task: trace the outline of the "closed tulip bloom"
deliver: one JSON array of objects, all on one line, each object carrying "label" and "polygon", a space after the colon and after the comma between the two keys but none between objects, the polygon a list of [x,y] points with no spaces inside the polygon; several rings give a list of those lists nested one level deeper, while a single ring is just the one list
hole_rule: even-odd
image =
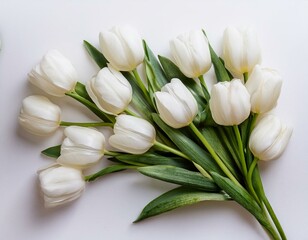
[{"label": "closed tulip bloom", "polygon": [[51,102],[48,98],[38,95],[27,96],[22,102],[22,105],[19,116],[19,122],[22,127],[29,132],[33,134],[42,136],[47,135],[55,131],[59,126],[61,121],[60,119],[61,115],[61,111],[59,107]]},{"label": "closed tulip bloom", "polygon": [[57,160],[58,163],[68,166],[78,168],[86,168],[96,163],[103,157],[105,148],[105,139],[104,135],[100,132],[94,129],[83,127],[75,126],[72,126],[65,128],[64,133],[66,137],[63,142],[61,146],[61,154]]},{"label": "closed tulip bloom", "polygon": [[89,95],[95,104],[103,111],[109,114],[117,115],[125,110],[130,102],[132,98],[132,89],[130,84],[126,78],[119,72],[114,69],[110,66],[108,68],[106,67],[100,70],[96,77],[92,78],[91,80],[86,83],[86,89]]},{"label": "closed tulip bloom", "polygon": [[85,186],[85,182],[82,174],[80,170],[72,168],[59,165],[53,165],[45,169],[38,171],[40,183],[40,187],[42,192],[44,196],[45,207],[49,208],[64,204],[72,201],[80,197],[84,190]]},{"label": "closed tulip bloom", "polygon": [[265,161],[271,160],[277,158],[282,154],[286,147],[292,134],[292,129],[286,125],[281,122],[279,118],[273,115],[267,115],[261,119],[253,130],[250,136],[249,143],[249,147],[252,153],[258,158]]},{"label": "closed tulip bloom", "polygon": [[223,42],[223,58],[227,69],[236,76],[240,75],[247,72],[247,73],[251,72],[255,65],[261,63],[261,48],[260,48],[257,36],[253,30],[249,28],[243,31],[241,31],[233,27],[229,27],[224,31]]},{"label": "closed tulip bloom", "polygon": [[142,154],[148,151],[153,145],[155,141],[156,133],[155,128],[147,121],[143,119],[136,117],[128,115],[120,115],[116,117],[116,122],[114,126],[114,134],[109,139],[110,145],[124,152],[135,154]]},{"label": "closed tulip bloom", "polygon": [[65,95],[66,92],[73,90],[77,82],[77,73],[75,69],[69,60],[62,55],[59,51],[55,50],[50,50],[43,58],[41,62],[34,68],[32,70],[29,74],[29,81],[47,93],[51,95],[60,97]]},{"label": "closed tulip bloom", "polygon": [[239,79],[234,79],[229,82],[220,82],[214,85],[211,91],[211,97],[209,103],[210,109],[214,120],[217,124],[227,126],[239,125],[241,123],[249,117],[251,107],[250,100],[250,95],[245,87]]},{"label": "closed tulip bloom", "polygon": [[101,32],[99,36],[99,40],[101,49],[103,54],[111,65],[118,71],[131,71],[135,69],[138,65],[142,63],[145,55],[144,52],[142,40],[138,33],[135,29],[128,26],[116,26],[109,30]]},{"label": "closed tulip bloom", "polygon": [[282,85],[282,79],[278,72],[274,70],[266,68],[262,68],[258,65],[256,65],[253,70],[246,83],[246,87],[251,97],[250,99],[251,103],[251,111],[255,113],[264,113],[269,111],[275,107],[280,94],[281,89]]},{"label": "closed tulip bloom", "polygon": [[208,41],[206,37],[201,30],[196,30],[179,36],[170,42],[171,53],[174,59],[176,64],[184,75],[190,78],[196,78],[206,73],[211,67],[211,58]]},{"label": "closed tulip bloom", "polygon": [[197,102],[191,93],[179,79],[175,78],[170,81],[172,82],[167,84],[162,88],[160,92],[155,92],[154,96],[155,98],[157,108],[160,116],[163,121],[170,126],[174,128],[180,128],[189,125],[193,120],[197,114],[198,110]]}]

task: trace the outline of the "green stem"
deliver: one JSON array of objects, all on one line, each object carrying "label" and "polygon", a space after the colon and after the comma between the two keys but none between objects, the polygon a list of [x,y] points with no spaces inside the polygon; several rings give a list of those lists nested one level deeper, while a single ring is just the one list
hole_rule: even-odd
[{"label": "green stem", "polygon": [[240,161],[242,166],[242,170],[245,177],[247,176],[247,168],[245,158],[244,152],[243,145],[239,129],[237,125],[234,125],[233,128],[234,129],[236,138],[238,145],[240,156]]},{"label": "green stem", "polygon": [[205,97],[207,101],[211,98],[210,97],[206,83],[204,79],[203,75],[201,75],[197,78],[199,79],[202,86],[202,88],[204,96]]},{"label": "green stem", "polygon": [[203,75],[201,75],[197,78],[199,79],[202,86],[204,86],[205,89],[207,89],[207,86],[205,81]]},{"label": "green stem", "polygon": [[154,146],[158,147],[159,148],[168,151],[166,152],[170,152],[174,154],[190,161],[192,161],[187,157],[189,156],[187,156],[178,150],[168,146],[160,142],[156,141],[155,140]]},{"label": "green stem", "polygon": [[216,162],[222,170],[229,178],[232,181],[239,186],[241,186],[241,185],[238,181],[233,175],[230,171],[225,165],[216,153],[214,149],[211,146],[206,139],[202,134],[196,127],[192,122],[189,126],[196,135],[207,149]]},{"label": "green stem", "polygon": [[282,227],[273,209],[266,196],[263,186],[260,176],[261,175],[258,175],[257,180],[257,182],[261,196],[261,198],[268,212],[280,235],[282,240],[286,240],[287,239]]},{"label": "green stem", "polygon": [[77,93],[78,92],[73,91],[65,93],[66,95],[71,97],[81,103],[89,109],[100,118],[105,122],[109,122],[114,123],[115,121],[115,120],[114,116],[109,115],[100,110],[94,103],[85,98],[84,98]]},{"label": "green stem", "polygon": [[125,112],[129,115],[137,117],[137,114],[132,111],[128,109],[125,109]]},{"label": "green stem", "polygon": [[137,70],[135,69],[133,70],[132,71],[132,72],[136,80],[136,82],[139,87],[142,91],[148,102],[151,103],[151,99],[150,98],[147,90]]},{"label": "green stem", "polygon": [[272,219],[272,220],[274,223],[280,235],[282,240],[287,240],[287,238],[279,221],[272,207],[264,193],[264,195],[262,199],[266,207],[268,212]]},{"label": "green stem", "polygon": [[121,155],[121,153],[109,151],[108,150],[104,150],[104,155],[113,156],[117,156]]},{"label": "green stem", "polygon": [[250,166],[247,176],[247,181],[248,187],[250,191],[256,200],[259,204],[261,207],[262,205],[262,204],[259,198],[254,189],[252,182],[252,175],[257,164],[258,160],[256,157],[255,157],[251,165]]},{"label": "green stem", "polygon": [[[175,149],[160,142],[156,141],[155,140],[154,146],[156,146],[158,148],[163,149],[174,154],[190,161],[192,160],[190,158],[184,154],[176,149]],[[193,163],[198,170],[199,170],[201,174],[210,179],[212,179],[212,178],[209,173],[205,170],[199,165],[193,162]]]},{"label": "green stem", "polygon": [[244,81],[244,83],[246,83],[248,79],[248,72],[244,72],[246,73],[243,73]]},{"label": "green stem", "polygon": [[91,127],[108,126],[113,127],[113,123],[99,122],[71,122],[61,121],[60,124],[60,126],[76,126],[87,127]]}]

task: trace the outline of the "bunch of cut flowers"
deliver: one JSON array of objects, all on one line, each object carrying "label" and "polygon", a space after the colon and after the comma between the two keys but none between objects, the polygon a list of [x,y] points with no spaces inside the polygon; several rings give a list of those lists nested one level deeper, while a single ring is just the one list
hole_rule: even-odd
[{"label": "bunch of cut flowers", "polygon": [[[286,239],[286,236],[267,198],[261,181],[259,165],[260,161],[268,161],[279,157],[285,149],[292,134],[292,129],[284,124],[280,119],[269,112],[275,107],[281,91],[282,79],[277,71],[260,66],[261,58],[260,47],[255,33],[249,28],[241,31],[232,27],[226,29],[223,36],[222,58],[217,56],[203,30],[196,30],[180,35],[169,42],[172,59],[161,56],[156,57],[135,29],[128,26],[116,26],[109,30],[101,32],[99,36],[100,50],[84,40],[84,47],[101,70],[84,84],[78,81],[78,73],[69,60],[56,50],[50,50],[28,75],[30,82],[52,96],[73,98],[93,112],[97,117],[97,122],[69,122],[61,120],[61,108],[42,95],[27,96],[23,101],[19,117],[20,124],[31,133],[44,136],[49,135],[56,131],[59,127],[63,127],[63,142],[42,151],[44,155],[55,158],[54,163],[38,171],[40,186],[46,207],[53,207],[73,201],[81,196],[87,183],[103,176],[128,169],[132,169],[146,176],[166,182],[174,183],[179,186],[157,197],[143,208],[136,222],[183,206],[206,201],[235,201],[252,214],[267,232],[271,239]],[[97,172],[85,176],[84,170],[97,164],[100,160],[110,163]],[[217,83],[208,87],[204,77],[213,65]],[[106,138],[99,127],[113,128],[113,134]],[[143,68],[144,76],[138,72]]]}]

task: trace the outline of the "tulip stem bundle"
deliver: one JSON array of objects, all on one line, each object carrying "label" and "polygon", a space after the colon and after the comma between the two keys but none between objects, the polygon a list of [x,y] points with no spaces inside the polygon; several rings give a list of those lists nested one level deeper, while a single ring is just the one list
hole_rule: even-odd
[{"label": "tulip stem bundle", "polygon": [[236,184],[240,186],[241,185],[238,181],[233,175],[230,171],[225,165],[219,157],[215,151],[211,146],[206,139],[201,133],[196,126],[192,123],[189,126],[196,135],[200,140],[209,152],[218,165],[222,170],[230,179],[232,181]]},{"label": "tulip stem bundle", "polygon": [[[129,27],[115,27],[108,31],[101,32],[99,36],[100,51],[84,40],[86,50],[100,68],[97,74],[84,84],[77,81],[77,73],[70,62],[56,50],[48,52],[41,62],[29,73],[29,80],[47,93],[56,96],[68,96],[76,100],[95,114],[100,120],[96,122],[71,122],[61,121],[61,109],[43,96],[30,96],[24,99],[19,117],[20,124],[28,131],[37,135],[47,135],[57,130],[58,126],[63,126],[64,139],[62,143],[41,151],[45,155],[55,158],[54,163],[38,172],[46,207],[54,207],[74,200],[81,196],[86,184],[106,175],[125,170],[132,169],[146,176],[166,182],[177,184],[179,187],[162,194],[146,205],[135,222],[184,206],[203,201],[235,201],[252,214],[268,233],[271,239],[287,239],[274,211],[265,194],[258,167],[259,163],[277,158],[282,154],[292,134],[292,129],[284,124],[275,116],[267,113],[275,107],[281,90],[282,79],[276,71],[260,66],[260,48],[255,34],[249,28],[243,32],[231,27],[225,30],[223,45],[223,60],[219,58],[211,46],[204,31],[198,30],[180,35],[170,42],[172,60],[162,56],[156,57],[146,43],[135,30]],[[112,163],[99,171],[83,177],[83,170],[98,163],[103,159]],[[210,94],[203,76],[213,65],[217,82],[212,86]],[[142,62],[145,69],[147,83],[145,85],[136,69]],[[93,127],[108,127],[113,129],[113,134],[106,139],[102,131]],[[109,151],[107,141],[113,150]]]}]

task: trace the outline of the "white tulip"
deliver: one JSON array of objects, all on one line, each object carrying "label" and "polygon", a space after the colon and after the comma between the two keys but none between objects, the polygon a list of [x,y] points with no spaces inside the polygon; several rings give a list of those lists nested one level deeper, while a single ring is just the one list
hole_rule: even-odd
[{"label": "white tulip", "polygon": [[171,53],[176,63],[176,64],[184,75],[190,78],[196,78],[206,73],[211,67],[211,58],[208,41],[206,37],[201,30],[196,30],[179,36],[170,42]]},{"label": "white tulip", "polygon": [[53,207],[67,203],[72,201],[80,197],[84,190],[85,186],[85,182],[82,174],[80,170],[59,165],[53,165],[49,167],[38,171],[40,183],[40,187],[42,192],[44,196],[45,207]]},{"label": "white tulip", "polygon": [[43,58],[41,62],[34,68],[32,70],[29,74],[29,81],[47,93],[51,95],[60,97],[65,95],[65,93],[70,91],[74,89],[77,82],[77,73],[75,69],[69,60],[62,55],[59,51],[55,50],[50,50]]},{"label": "white tulip", "polygon": [[142,154],[148,151],[152,147],[155,142],[156,132],[154,127],[147,121],[143,119],[136,117],[128,115],[120,115],[116,117],[116,122],[114,126],[114,134],[109,139],[110,145],[122,151],[133,154]]},{"label": "white tulip", "polygon": [[130,84],[126,78],[119,72],[114,69],[110,66],[108,68],[106,67],[100,70],[96,77],[92,78],[91,80],[86,83],[86,89],[89,95],[95,104],[103,111],[109,114],[117,115],[125,110],[130,102],[132,98],[132,89]]},{"label": "white tulip", "polygon": [[55,131],[59,127],[61,120],[60,121],[61,115],[61,111],[59,107],[51,102],[49,99],[43,96],[35,95],[26,97],[23,101],[19,116],[19,122],[22,127],[29,132],[33,134],[42,136],[47,135]]},{"label": "white tulip", "polygon": [[251,72],[255,65],[261,63],[261,50],[256,33],[250,28],[243,31],[241,31],[233,27],[229,27],[224,31],[223,42],[223,59],[225,63],[226,68],[237,77],[242,74],[247,72],[247,73]]},{"label": "white tulip", "polygon": [[280,94],[281,89],[282,85],[282,79],[278,72],[274,70],[266,68],[261,68],[258,64],[254,68],[245,85],[251,97],[250,99],[251,103],[251,111],[255,113],[264,113],[269,111],[275,107]]},{"label": "white tulip", "polygon": [[250,115],[251,104],[250,103],[250,95],[245,87],[239,79],[234,79],[229,82],[220,82],[214,85],[211,91],[211,97],[209,103],[210,109],[214,120],[217,124],[227,126],[239,125],[241,123]]},{"label": "white tulip", "polygon": [[249,147],[252,153],[258,158],[265,161],[271,160],[277,158],[282,154],[286,147],[292,134],[292,129],[281,122],[280,119],[273,115],[266,115],[258,122],[256,126],[253,130],[250,136],[249,143]]},{"label": "white tulip", "polygon": [[64,133],[66,137],[63,142],[61,146],[61,154],[57,160],[58,163],[72,167],[79,168],[86,168],[96,163],[103,157],[105,148],[105,139],[104,135],[100,132],[94,129],[83,127],[75,126],[72,126],[65,128]]},{"label": "white tulip", "polygon": [[104,31],[100,33],[99,38],[101,49],[103,54],[111,65],[118,71],[131,71],[135,69],[138,65],[142,63],[145,55],[144,52],[142,40],[138,33],[134,28],[127,26],[116,26],[108,31]]},{"label": "white tulip", "polygon": [[155,98],[157,108],[160,116],[163,121],[170,126],[174,128],[180,128],[189,125],[193,120],[197,114],[198,110],[197,102],[191,93],[179,79],[175,78],[170,81],[172,82],[167,84],[162,88],[160,92],[155,92],[154,96]]}]

